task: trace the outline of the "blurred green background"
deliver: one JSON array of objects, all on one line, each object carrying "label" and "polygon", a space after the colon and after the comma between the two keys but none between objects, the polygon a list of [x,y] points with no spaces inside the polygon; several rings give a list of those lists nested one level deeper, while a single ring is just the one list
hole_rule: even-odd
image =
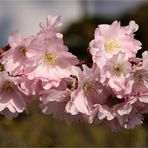
[{"label": "blurred green background", "polygon": [[17,146],[21,147],[28,146],[40,146],[38,147],[51,146],[77,147],[86,146],[84,147],[105,146],[105,147],[112,146],[120,146],[143,147],[148,145],[148,138],[146,122],[142,125],[132,130],[122,130],[116,133],[111,131],[108,127],[103,124],[98,124],[100,125],[95,124],[73,123],[68,124],[66,122],[55,119],[51,116],[47,116],[41,113],[38,107],[39,103],[35,101],[29,108],[30,113],[26,115],[27,114],[22,114],[17,118],[13,120],[9,120],[1,116],[0,133],[0,146],[12,146],[16,147]]},{"label": "blurred green background", "polygon": [[[144,147],[148,146],[148,117],[145,117],[144,124],[141,125],[132,130],[122,130],[117,133],[112,132],[106,125],[102,124],[89,124],[73,123],[69,124],[63,121],[55,119],[51,116],[49,116],[42,114],[39,108],[39,102],[34,102],[29,105],[29,114],[24,113],[19,115],[20,116],[13,120],[9,120],[0,115],[0,146],[38,146],[40,147],[45,146],[83,146],[118,146],[122,147],[129,146]],[[89,42],[93,39],[94,31],[98,24],[107,23],[111,23],[115,20],[120,20],[122,25],[128,25],[130,20],[135,20],[140,28],[136,34],[135,38],[141,41],[143,49],[138,53],[138,56],[141,56],[141,52],[148,49],[148,3],[146,2],[138,3],[136,7],[126,10],[126,5],[124,13],[117,16],[114,14],[108,17],[105,15],[97,15],[97,11],[94,15],[90,15],[86,5],[85,1],[81,1],[81,7],[78,9],[83,9],[83,15],[78,19],[74,21],[69,23],[62,31],[64,35],[64,43],[68,46],[70,51],[81,59],[87,59],[87,50]],[[116,7],[120,7],[118,5],[119,1],[114,1],[110,3],[114,3],[115,3]],[[6,42],[4,38],[0,45],[2,45]],[[101,4],[99,0],[95,8]],[[103,9],[107,9],[109,8],[105,5]],[[10,24],[6,22],[7,25],[10,29]],[[128,5],[129,1],[125,1]],[[1,33],[6,36],[6,33]],[[69,13],[68,11],[63,13]],[[106,3],[109,3],[107,0]],[[63,5],[67,3],[65,2]]]}]

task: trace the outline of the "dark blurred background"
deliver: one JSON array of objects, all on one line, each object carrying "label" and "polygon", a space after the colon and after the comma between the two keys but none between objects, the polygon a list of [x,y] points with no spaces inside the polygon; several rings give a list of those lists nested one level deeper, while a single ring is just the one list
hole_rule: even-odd
[{"label": "dark blurred background", "polygon": [[[54,0],[39,0],[41,1],[33,0],[18,1],[14,0],[8,1],[0,0],[0,46],[3,46],[7,44],[7,39],[9,34],[12,30],[17,28],[25,35],[29,35],[37,32],[39,28],[38,23],[45,20],[45,17],[50,14],[53,15],[62,15],[63,25],[60,31],[64,34],[64,40],[70,51],[81,59],[87,59],[87,50],[89,42],[93,39],[94,31],[98,24],[106,23],[111,23],[115,20],[121,21],[121,25],[128,25],[130,20],[135,20],[139,27],[139,29],[136,33],[135,38],[141,41],[143,49],[137,54],[141,57],[141,52],[148,49],[148,1],[136,0],[120,0],[116,1],[110,0]],[[148,146],[148,117],[145,117],[144,124],[132,130],[123,130],[117,133],[112,132],[108,127],[103,124],[98,125],[94,123],[93,125],[76,123],[68,124],[66,122],[55,119],[51,116],[47,116],[41,113],[40,109],[38,108],[39,102],[35,102],[29,105],[29,114],[22,114],[14,120],[9,120],[0,115],[0,146],[71,146],[131,146],[144,147]]]}]

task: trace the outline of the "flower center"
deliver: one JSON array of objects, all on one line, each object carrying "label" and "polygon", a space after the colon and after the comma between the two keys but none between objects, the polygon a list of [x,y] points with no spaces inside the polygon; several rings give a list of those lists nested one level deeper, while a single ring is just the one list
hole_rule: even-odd
[{"label": "flower center", "polygon": [[26,56],[26,52],[27,50],[25,46],[21,46],[21,45],[17,47],[17,51],[19,52],[20,56]]},{"label": "flower center", "polygon": [[0,72],[4,71],[5,69],[4,70],[4,65],[0,63]]},{"label": "flower center", "polygon": [[112,54],[116,51],[117,48],[121,48],[120,47],[116,40],[112,39],[110,40],[105,42],[105,49],[107,53]]},{"label": "flower center", "polygon": [[96,91],[97,87],[95,81],[88,81],[84,83],[83,88],[84,91],[86,95],[92,95],[96,94],[97,89]]},{"label": "flower center", "polygon": [[7,92],[9,94],[12,92],[13,88],[13,83],[9,81],[5,81],[4,85],[3,86],[3,91]]},{"label": "flower center", "polygon": [[121,64],[114,64],[112,68],[113,68],[112,71],[113,74],[117,76],[120,76],[123,71],[122,66]]},{"label": "flower center", "polygon": [[55,63],[55,59],[56,59],[55,55],[51,53],[47,53],[46,51],[44,58],[44,62],[48,65],[53,65]]}]

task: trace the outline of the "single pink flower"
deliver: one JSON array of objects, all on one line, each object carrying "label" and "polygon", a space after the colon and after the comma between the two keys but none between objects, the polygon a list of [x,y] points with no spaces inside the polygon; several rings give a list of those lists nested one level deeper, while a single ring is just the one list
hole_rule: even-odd
[{"label": "single pink flower", "polygon": [[128,60],[125,55],[125,53],[120,52],[116,55],[115,55],[110,59],[108,59],[108,60],[105,65],[104,65],[100,71],[101,79],[101,83],[104,85],[109,85],[111,87],[115,94],[121,97],[123,95],[124,95],[125,86],[126,80],[130,75],[132,69],[131,68],[131,64]]},{"label": "single pink flower", "polygon": [[[105,24],[97,26],[99,27],[95,30],[94,41],[93,39],[90,43],[90,51],[92,55],[93,61],[98,64],[96,65],[100,68],[104,62],[105,60],[110,58],[114,55],[121,51],[121,52],[125,53],[126,57],[135,57],[135,55],[140,48],[141,50],[141,44],[139,41],[135,40],[132,33],[138,29],[137,25],[133,22],[130,22],[129,26],[124,27],[120,26],[120,22],[114,21],[111,25],[107,25]],[[99,63],[102,62],[102,64]]]},{"label": "single pink flower", "polygon": [[[99,81],[99,75],[98,70],[95,65],[92,69],[90,69],[85,65],[83,65],[83,71],[82,71],[78,68],[74,67],[73,72],[73,76],[74,74],[77,78],[77,85],[76,89],[72,91],[71,96],[70,104],[69,108],[65,108],[67,109],[67,112],[69,112],[74,115],[78,113],[76,112],[75,112],[75,108],[81,113],[88,115],[92,114],[91,113],[91,110],[93,110],[93,105],[96,104],[104,104],[107,98],[108,94],[106,90],[101,84]],[[73,107],[74,109],[72,109]]]},{"label": "single pink flower", "polygon": [[5,67],[6,71],[10,73],[12,75],[18,75],[22,74],[24,69],[26,58],[26,53],[28,49],[27,49],[29,45],[31,40],[32,40],[33,36],[30,36],[26,38],[22,37],[22,36],[19,31],[16,31],[12,33],[9,37],[9,41],[8,41],[11,48],[7,51],[3,53],[1,61],[1,63],[5,65]]},{"label": "single pink flower", "polygon": [[52,38],[46,39],[48,40],[44,40],[37,38],[36,38],[30,45],[26,54],[27,58],[28,58],[26,63],[28,64],[25,68],[24,72],[30,80],[36,79],[40,79],[43,83],[44,89],[48,89],[52,87],[53,86],[58,87],[59,83],[60,83],[61,79],[69,77],[72,73],[71,67],[74,65],[78,64],[78,61],[76,57],[69,52],[68,51],[67,47],[60,43],[59,41]]},{"label": "single pink flower", "polygon": [[[17,78],[11,77],[6,73],[8,72],[2,71],[4,72],[0,72],[0,113],[1,111],[3,115],[4,113],[6,117],[11,118],[15,117],[17,114],[22,112],[26,110],[25,95],[18,89],[17,84]],[[10,116],[11,115],[13,116]]]}]

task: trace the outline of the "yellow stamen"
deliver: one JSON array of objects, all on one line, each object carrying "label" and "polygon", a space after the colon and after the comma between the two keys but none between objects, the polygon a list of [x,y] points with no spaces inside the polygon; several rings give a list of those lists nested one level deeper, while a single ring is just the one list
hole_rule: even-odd
[{"label": "yellow stamen", "polygon": [[47,53],[46,51],[44,58],[44,62],[48,65],[53,65],[55,63],[55,59],[56,59],[55,55],[51,53]]},{"label": "yellow stamen", "polygon": [[4,85],[3,86],[3,91],[7,92],[9,95],[12,91],[13,87],[13,83],[9,81],[5,81]]},{"label": "yellow stamen", "polygon": [[26,52],[27,50],[25,46],[21,46],[21,45],[17,47],[17,49],[20,55],[22,56],[26,56]]},{"label": "yellow stamen", "polygon": [[120,48],[120,47],[116,40],[112,39],[105,42],[105,49],[107,53],[112,54],[118,49],[116,48]]},{"label": "yellow stamen", "polygon": [[113,67],[113,72],[112,70],[113,74],[114,74],[118,76],[120,76],[123,71],[122,66],[121,64],[114,64]]},{"label": "yellow stamen", "polygon": [[97,90],[96,85],[94,81],[88,81],[84,83],[83,88],[84,92],[88,95],[94,95],[92,94],[96,93],[96,88]]}]

